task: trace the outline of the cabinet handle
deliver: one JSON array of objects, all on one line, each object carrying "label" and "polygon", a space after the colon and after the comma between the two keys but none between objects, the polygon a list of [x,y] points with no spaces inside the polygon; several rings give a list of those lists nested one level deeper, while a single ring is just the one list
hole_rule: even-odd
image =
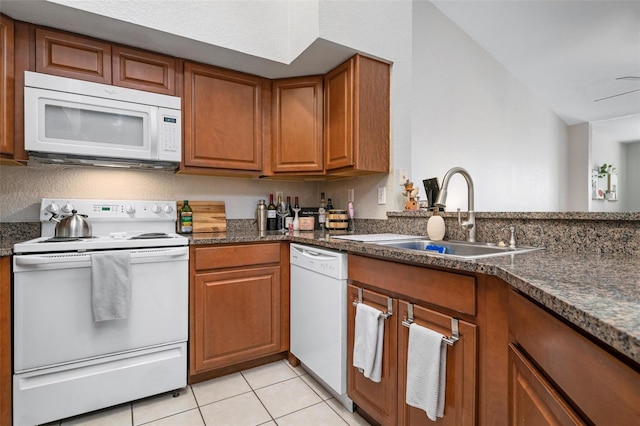
[{"label": "cabinet handle", "polygon": [[[443,340],[447,345],[452,346],[459,340],[459,326],[458,319],[451,317],[451,336],[447,337],[443,337]],[[414,323],[414,319],[413,304],[408,304],[408,318],[402,321],[402,325],[409,328],[412,323]]]},{"label": "cabinet handle", "polygon": [[[393,300],[391,297],[387,297],[387,310],[386,312],[382,312],[382,316],[386,319],[392,316],[393,314]],[[353,306],[357,306],[358,305],[356,304],[363,303],[363,292],[362,288],[358,288],[358,299],[353,302]]]}]

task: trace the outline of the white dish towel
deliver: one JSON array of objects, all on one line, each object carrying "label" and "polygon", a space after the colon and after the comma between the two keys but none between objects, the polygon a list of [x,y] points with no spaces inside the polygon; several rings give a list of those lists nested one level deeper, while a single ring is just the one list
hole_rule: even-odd
[{"label": "white dish towel", "polygon": [[131,289],[130,254],[127,252],[114,252],[110,253],[91,253],[92,265],[92,302],[93,318],[95,322],[122,319],[126,319],[129,313],[131,298]]},{"label": "white dish towel", "polygon": [[443,417],[444,413],[446,384],[446,361],[447,347],[443,340],[444,336],[437,332],[413,323],[410,326],[409,335],[407,369],[407,379],[406,400],[407,404],[425,411],[430,420],[436,421],[437,417]]},{"label": "white dish towel", "polygon": [[356,313],[354,337],[353,366],[357,368],[369,379],[376,383],[381,381],[383,344],[384,338],[384,318],[381,311],[363,303],[356,304]]}]

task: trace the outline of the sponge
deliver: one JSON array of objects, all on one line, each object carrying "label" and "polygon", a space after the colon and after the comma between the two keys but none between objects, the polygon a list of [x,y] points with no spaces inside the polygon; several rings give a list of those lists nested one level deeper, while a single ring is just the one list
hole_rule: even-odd
[{"label": "sponge", "polygon": [[446,254],[447,249],[446,248],[446,247],[435,245],[427,245],[424,250],[435,251],[441,254]]}]

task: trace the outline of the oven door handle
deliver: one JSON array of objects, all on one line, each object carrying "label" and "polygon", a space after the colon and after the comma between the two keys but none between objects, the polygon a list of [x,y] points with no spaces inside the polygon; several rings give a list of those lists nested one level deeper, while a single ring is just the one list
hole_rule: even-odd
[{"label": "oven door handle", "polygon": [[159,257],[157,256],[170,257],[176,257],[183,256],[188,254],[188,248],[182,247],[178,248],[163,250],[154,250],[135,252],[130,253],[132,259],[138,258]]},{"label": "oven door handle", "polygon": [[53,257],[45,256],[16,256],[15,261],[16,265],[23,266],[31,266],[49,264],[63,263],[78,262],[83,262],[90,261],[91,257],[88,255],[77,255],[57,256]]},{"label": "oven door handle", "polygon": [[[76,253],[71,254],[48,256],[39,256],[35,255],[21,256],[15,256],[15,264],[19,266],[33,266],[51,264],[86,262],[91,262],[91,254],[83,254]],[[131,252],[131,259],[140,259],[156,257],[169,257],[173,258],[188,255],[188,247],[180,247],[176,248],[163,250],[152,250],[135,252]]]}]

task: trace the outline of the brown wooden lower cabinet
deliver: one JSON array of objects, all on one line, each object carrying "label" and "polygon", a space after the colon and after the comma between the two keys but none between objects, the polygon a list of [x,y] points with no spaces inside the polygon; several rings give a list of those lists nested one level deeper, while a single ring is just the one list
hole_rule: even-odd
[{"label": "brown wooden lower cabinet", "polygon": [[510,424],[515,426],[534,425],[581,425],[585,424],[553,386],[515,346],[510,345],[509,351],[510,363]]},{"label": "brown wooden lower cabinet", "polygon": [[570,326],[532,301],[512,290],[509,294],[510,370],[510,424],[517,425],[526,424],[557,425],[589,424],[604,425],[640,425],[640,366],[627,359],[614,355],[600,344]]},{"label": "brown wooden lower cabinet", "polygon": [[[358,299],[358,288],[352,285],[348,285],[348,308],[347,325],[348,354],[347,358],[348,372],[347,380],[348,386],[348,394],[355,403],[370,416],[382,425],[397,425],[397,388],[398,384],[397,347],[397,335],[398,319],[397,315],[392,315],[385,320],[385,326],[381,381],[376,383],[368,379],[353,366],[353,349],[356,307],[349,303]],[[388,296],[373,291],[364,290],[362,300],[369,305],[386,313]],[[397,300],[393,300],[393,311],[397,313]]]},{"label": "brown wooden lower cabinet", "polygon": [[[406,389],[406,369],[409,329],[402,325],[402,320],[408,318],[408,301],[392,299],[393,314],[385,320],[385,329],[382,374],[380,383],[374,383],[353,367],[353,348],[356,306],[349,305],[348,320],[348,393],[359,408],[375,421],[383,425],[476,425],[477,383],[477,327],[473,324],[463,321],[458,321],[460,340],[447,348],[447,373],[444,417],[432,422],[423,410],[408,406],[405,401]],[[418,305],[413,305],[414,322],[439,332],[447,336],[451,336],[451,321],[452,317]],[[384,312],[388,310],[388,295],[363,288],[362,295],[363,302]],[[358,286],[349,285],[348,294],[348,301],[358,300]]]},{"label": "brown wooden lower cabinet", "polygon": [[[407,377],[406,373],[409,331],[400,321],[398,336],[398,398],[399,414],[398,425],[443,425],[460,426],[476,424],[477,374],[477,327],[473,324],[463,321],[458,321],[460,339],[451,346],[447,346],[446,390],[444,416],[435,422],[431,421],[423,410],[407,405],[405,401]],[[413,305],[413,317],[416,324],[423,326],[447,336],[451,336],[451,323],[452,317],[417,305]],[[398,314],[400,319],[408,319],[408,302],[400,301]]]},{"label": "brown wooden lower cabinet", "polygon": [[221,374],[229,373],[229,368],[288,350],[288,284],[289,278],[287,264],[281,265],[281,259],[288,258],[288,245],[277,243],[207,246],[192,248],[190,290],[190,383],[207,379],[206,374],[217,371]]}]

